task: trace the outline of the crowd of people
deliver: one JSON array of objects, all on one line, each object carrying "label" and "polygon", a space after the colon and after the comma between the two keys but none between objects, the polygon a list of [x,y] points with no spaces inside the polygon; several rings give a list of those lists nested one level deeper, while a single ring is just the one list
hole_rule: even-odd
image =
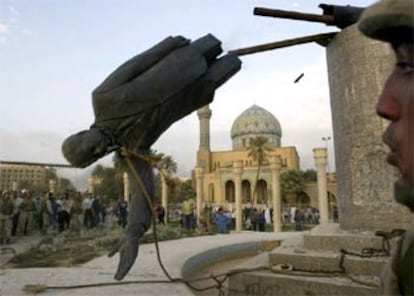
[{"label": "crowd of people", "polygon": [[[0,200],[0,244],[10,244],[11,238],[30,234],[35,230],[44,235],[51,232],[61,232],[67,230],[79,232],[83,229],[89,229],[101,227],[111,228],[116,225],[125,228],[127,224],[128,202],[121,196],[118,201],[110,200],[104,196],[88,193],[82,194],[78,192],[57,194],[47,192],[40,194],[26,190],[20,191],[3,191]],[[203,205],[199,222],[197,226],[196,207],[195,200],[191,197],[182,202],[178,215],[182,229],[191,232],[197,229],[202,232],[208,232],[212,230],[212,224],[216,225],[218,233],[228,233],[230,229],[235,229],[235,224],[236,217],[235,210],[229,210],[224,207],[217,206],[207,203]],[[259,208],[250,206],[243,207],[242,216],[243,229],[253,231],[266,231],[266,225],[273,224],[273,209],[269,207]],[[301,231],[303,224],[319,224],[319,209],[309,207],[302,209],[291,207],[283,211],[281,219],[282,224],[295,224],[295,230]],[[166,225],[166,211],[162,204],[158,203],[154,208],[154,213],[159,225]]]},{"label": "crowd of people", "polygon": [[[210,203],[204,204],[200,213],[199,225],[197,225],[196,205],[193,198],[188,198],[182,202],[181,207],[176,214],[180,222],[182,229],[189,231],[194,231],[197,229],[202,232],[208,232],[212,230],[211,225],[216,225],[218,233],[228,233],[230,229],[235,229],[236,213],[233,206],[231,211],[227,207],[215,205]],[[245,205],[242,210],[242,224],[244,230],[257,231],[266,231],[266,225],[273,225],[273,207]],[[301,231],[304,224],[315,225],[320,223],[319,209],[310,206],[305,208],[291,207],[287,207],[282,211],[281,222],[283,225],[290,224],[295,225],[295,230]],[[332,214],[333,222],[338,222],[338,211],[335,207]],[[161,218],[164,222],[164,217]],[[161,212],[165,215],[164,211]]]},{"label": "crowd of people", "polygon": [[35,230],[44,235],[48,233],[58,233],[67,230],[75,231],[79,232],[84,229],[89,229],[101,227],[113,228],[117,224],[124,229],[127,223],[128,204],[121,196],[117,202],[98,195],[87,193],[83,194],[79,193],[68,193],[56,194],[49,192],[40,194],[26,190],[16,191],[6,191],[2,192],[0,200],[0,244],[7,244],[11,243],[13,237],[18,237],[32,234]]}]

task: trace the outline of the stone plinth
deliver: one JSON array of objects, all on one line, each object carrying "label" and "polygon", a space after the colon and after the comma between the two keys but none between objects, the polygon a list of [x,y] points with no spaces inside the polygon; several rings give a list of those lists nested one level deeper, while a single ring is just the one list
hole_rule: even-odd
[{"label": "stone plinth", "polygon": [[375,105],[383,85],[393,66],[394,62],[393,54],[387,44],[372,40],[361,35],[355,26],[350,26],[337,34],[327,47],[327,60],[328,68],[333,127],[335,142],[335,155],[338,192],[340,225],[342,229],[367,230],[390,230],[394,228],[407,228],[413,225],[412,215],[406,209],[394,202],[393,195],[393,183],[396,178],[394,169],[385,162],[385,158],[387,149],[382,142],[382,134],[388,123],[377,116],[375,112]]},{"label": "stone plinth", "polygon": [[[338,224],[332,223],[318,226],[298,237],[294,237],[283,241],[280,247],[268,252],[268,258],[262,258],[260,264],[255,264],[257,258],[267,254],[260,255],[233,268],[238,269],[259,266],[265,266],[274,267],[283,264],[289,265],[294,272],[284,271],[262,271],[246,272],[242,274],[236,274],[230,277],[229,286],[232,295],[370,295],[378,295],[379,277],[389,257],[362,258],[351,255],[346,255],[342,264],[346,273],[337,272],[340,270],[341,254],[340,249],[344,248],[348,251],[359,253],[362,248],[382,248],[382,240],[371,232],[357,233],[341,230]],[[351,274],[354,280],[349,279]]]},{"label": "stone plinth", "polygon": [[[303,270],[307,270],[311,271],[315,270],[334,271],[339,271],[339,264],[341,255],[339,253],[325,252],[312,252],[307,250],[305,253],[297,253],[293,250],[283,251],[285,250],[280,250],[277,252],[270,253],[269,260],[271,265],[281,262],[287,262],[296,268]],[[372,258],[371,260],[367,260],[354,256],[348,256],[345,259],[343,265],[348,273],[369,276],[375,276],[379,277],[387,261],[387,259],[383,257]]]},{"label": "stone plinth", "polygon": [[378,289],[351,283],[351,281],[343,278],[336,278],[327,276],[315,278],[316,277],[297,276],[278,274],[273,273],[269,271],[259,271],[255,272],[249,272],[237,274],[229,278],[229,289],[232,295],[254,296],[259,295],[270,295],[268,296],[287,295],[303,296],[318,295],[340,296],[349,295],[378,295]]}]

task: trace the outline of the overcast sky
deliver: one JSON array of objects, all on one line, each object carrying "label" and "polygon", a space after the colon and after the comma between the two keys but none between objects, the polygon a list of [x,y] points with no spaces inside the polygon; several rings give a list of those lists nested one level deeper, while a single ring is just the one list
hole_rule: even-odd
[{"label": "overcast sky", "polygon": [[[168,36],[181,35],[193,40],[210,32],[221,40],[224,51],[291,38],[338,30],[321,24],[264,17],[252,15],[254,7],[263,7],[321,14],[320,1],[306,0],[299,1],[281,0],[265,1],[185,0],[132,0],[128,1],[120,0],[25,0],[19,1],[1,0],[0,8],[0,160],[67,163],[61,153],[61,143],[69,135],[88,128],[94,121],[90,92],[117,67],[126,60],[148,48]],[[230,128],[237,116],[253,104],[261,106],[274,114],[282,125],[282,146],[296,146],[300,156],[302,169],[313,168],[312,148],[326,146],[321,137],[333,137],[332,130],[327,74],[324,48],[314,43],[240,57],[242,61],[242,70],[218,90],[210,107],[213,113],[211,120],[211,147],[213,151],[231,150]],[[178,176],[188,176],[194,167],[199,137],[198,117],[193,113],[173,125],[156,143],[153,148],[172,156],[178,164]],[[346,5],[366,6],[374,2],[370,0],[351,0],[345,2],[339,1],[322,3]],[[334,169],[333,140],[328,141],[330,170]],[[304,76],[298,84],[292,83],[302,72]],[[103,162],[109,164],[111,157],[106,157]]]}]

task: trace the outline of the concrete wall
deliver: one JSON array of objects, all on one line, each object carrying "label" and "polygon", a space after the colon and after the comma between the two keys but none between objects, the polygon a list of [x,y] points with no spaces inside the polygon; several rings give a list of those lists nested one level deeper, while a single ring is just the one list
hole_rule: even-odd
[{"label": "concrete wall", "polygon": [[395,179],[395,170],[385,162],[385,158],[387,149],[382,142],[382,134],[387,124],[375,114],[375,105],[385,80],[391,71],[394,62],[393,54],[387,44],[371,40],[361,35],[355,26],[351,26],[338,33],[327,47],[327,57],[334,137],[335,137],[335,149],[339,205],[340,223],[341,229],[348,229],[371,230],[401,228],[412,226],[412,215],[401,206],[393,201],[393,183]]}]

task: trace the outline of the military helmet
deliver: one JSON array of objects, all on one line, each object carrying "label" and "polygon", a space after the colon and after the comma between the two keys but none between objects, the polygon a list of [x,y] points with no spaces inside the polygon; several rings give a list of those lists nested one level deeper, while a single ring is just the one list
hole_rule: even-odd
[{"label": "military helmet", "polygon": [[362,33],[369,37],[383,41],[392,42],[395,40],[401,41],[401,40],[413,42],[414,36],[414,0],[382,0],[366,8],[360,18],[358,26]]}]

